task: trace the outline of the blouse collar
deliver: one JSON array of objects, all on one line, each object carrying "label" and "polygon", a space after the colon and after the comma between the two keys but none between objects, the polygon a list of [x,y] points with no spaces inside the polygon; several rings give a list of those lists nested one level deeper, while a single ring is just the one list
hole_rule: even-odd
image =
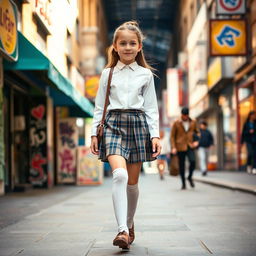
[{"label": "blouse collar", "polygon": [[121,70],[125,67],[127,66],[134,71],[139,66],[135,60],[133,63],[132,63],[128,65],[127,65],[123,63],[119,60],[118,61],[116,65],[116,67],[120,69]]}]

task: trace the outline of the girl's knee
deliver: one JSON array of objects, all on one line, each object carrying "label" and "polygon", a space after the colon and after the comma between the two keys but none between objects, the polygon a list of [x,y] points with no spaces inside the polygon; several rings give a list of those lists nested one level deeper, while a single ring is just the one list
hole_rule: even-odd
[{"label": "girl's knee", "polygon": [[128,183],[128,185],[136,185],[138,183],[138,179],[133,179],[129,178]]},{"label": "girl's knee", "polygon": [[127,170],[126,170],[123,168],[118,168],[114,170],[113,173],[113,180],[116,182],[121,183],[125,182],[123,183],[127,183],[128,179],[128,177]]}]

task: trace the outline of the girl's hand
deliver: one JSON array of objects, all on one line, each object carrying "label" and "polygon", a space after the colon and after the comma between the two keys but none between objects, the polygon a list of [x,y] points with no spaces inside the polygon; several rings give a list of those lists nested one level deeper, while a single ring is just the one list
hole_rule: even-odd
[{"label": "girl's hand", "polygon": [[90,148],[92,153],[96,155],[99,155],[98,144],[98,140],[96,136],[92,136],[91,139],[91,143]]},{"label": "girl's hand", "polygon": [[161,147],[162,148],[160,143],[160,139],[155,137],[155,138],[152,139],[152,148],[153,152],[152,157],[158,157],[156,156],[160,155],[161,151]]}]

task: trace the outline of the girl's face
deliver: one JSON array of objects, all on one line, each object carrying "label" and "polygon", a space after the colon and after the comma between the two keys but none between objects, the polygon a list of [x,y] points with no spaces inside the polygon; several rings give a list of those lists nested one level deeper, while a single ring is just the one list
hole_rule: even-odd
[{"label": "girl's face", "polygon": [[118,54],[120,58],[120,61],[127,65],[128,65],[134,62],[137,55],[140,50],[141,50],[142,46],[143,45],[139,44],[138,38],[136,33],[132,31],[125,29],[127,30],[122,30],[118,32],[116,43],[113,44],[115,50]]}]

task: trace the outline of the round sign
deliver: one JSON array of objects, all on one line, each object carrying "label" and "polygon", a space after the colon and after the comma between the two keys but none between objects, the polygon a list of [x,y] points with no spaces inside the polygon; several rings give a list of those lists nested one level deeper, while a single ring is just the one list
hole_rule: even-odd
[{"label": "round sign", "polygon": [[238,10],[241,6],[242,4],[242,0],[236,0],[230,1],[224,0],[220,0],[220,4],[222,8],[228,11],[234,11]]},{"label": "round sign", "polygon": [[17,27],[15,15],[13,6],[12,5],[9,0],[2,0],[4,1],[0,1],[0,18],[1,22],[0,23],[0,37],[2,46],[7,54],[10,55],[15,51],[17,42]]}]

